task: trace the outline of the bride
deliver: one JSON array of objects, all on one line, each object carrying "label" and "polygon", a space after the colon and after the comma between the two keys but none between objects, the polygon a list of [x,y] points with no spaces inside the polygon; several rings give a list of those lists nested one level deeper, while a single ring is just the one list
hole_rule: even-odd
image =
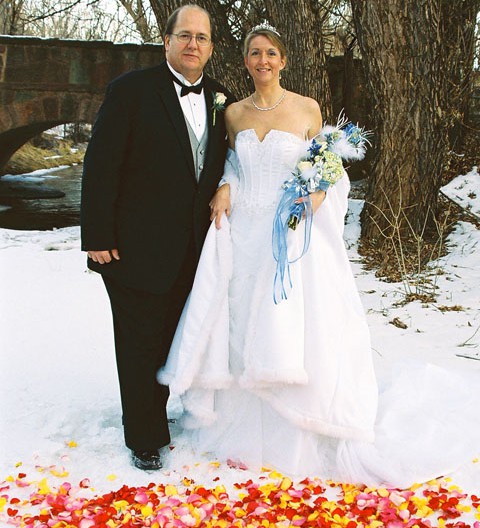
[{"label": "bride", "polygon": [[[255,85],[255,92],[245,99],[228,107],[225,114],[230,146],[223,178],[210,204],[212,225],[206,239],[192,292],[183,313],[166,366],[159,372],[159,381],[170,386],[171,394],[181,396],[183,407],[182,423],[199,452],[209,452],[220,459],[230,459],[255,467],[270,466],[291,475],[309,475],[373,484],[407,485],[443,474],[475,452],[479,444],[466,447],[461,425],[450,424],[452,431],[446,435],[444,419],[429,408],[428,417],[413,392],[415,383],[440,398],[438,384],[445,382],[434,366],[398,373],[397,380],[382,391],[380,407],[367,325],[348,260],[342,236],[349,186],[347,173],[332,187],[310,194],[313,216],[310,247],[305,255],[290,266],[292,286],[287,299],[277,304],[273,300],[273,283],[276,266],[272,251],[272,227],[284,180],[289,179],[298,159],[305,154],[310,140],[321,131],[322,119],[317,101],[283,89],[279,81],[287,60],[286,49],[277,31],[265,23],[253,29],[245,38],[244,63]],[[303,245],[305,221],[288,234],[288,250],[297,254]],[[432,449],[432,444],[441,437],[444,448]],[[458,379],[450,378],[458,392]]]}]

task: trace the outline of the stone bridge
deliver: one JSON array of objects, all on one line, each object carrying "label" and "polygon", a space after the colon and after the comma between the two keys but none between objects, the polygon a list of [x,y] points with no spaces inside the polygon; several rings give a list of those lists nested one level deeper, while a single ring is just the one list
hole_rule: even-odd
[{"label": "stone bridge", "polygon": [[0,36],[0,170],[15,151],[27,141],[45,130],[64,123],[77,122],[93,122],[104,95],[106,84],[115,77],[126,71],[158,64],[163,58],[163,46],[156,44],[137,45],[133,44],[116,44],[106,41],[83,41]]}]

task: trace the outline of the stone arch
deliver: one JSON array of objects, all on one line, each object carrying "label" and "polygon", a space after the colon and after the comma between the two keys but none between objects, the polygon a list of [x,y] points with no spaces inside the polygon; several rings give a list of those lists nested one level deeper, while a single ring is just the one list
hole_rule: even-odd
[{"label": "stone arch", "polygon": [[100,95],[93,96],[89,94],[57,94],[48,92],[35,97],[26,97],[24,101],[16,102],[9,106],[3,106],[0,110],[0,123],[7,123],[6,131],[0,134],[0,168],[4,166],[15,152],[29,140],[42,132],[58,125],[75,122],[93,123],[102,99]]}]

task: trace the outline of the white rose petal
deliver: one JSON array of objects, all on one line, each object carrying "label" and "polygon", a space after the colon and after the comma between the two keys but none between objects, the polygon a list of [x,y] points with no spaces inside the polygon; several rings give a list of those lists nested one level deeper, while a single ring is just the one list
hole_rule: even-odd
[{"label": "white rose petal", "polygon": [[310,169],[311,169],[312,165],[309,161],[302,161],[298,163],[297,167],[299,171],[303,173],[304,172]]}]

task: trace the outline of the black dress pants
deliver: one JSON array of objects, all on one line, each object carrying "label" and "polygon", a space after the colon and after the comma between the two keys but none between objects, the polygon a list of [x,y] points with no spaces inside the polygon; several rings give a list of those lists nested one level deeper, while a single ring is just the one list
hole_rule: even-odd
[{"label": "black dress pants", "polygon": [[116,356],[122,406],[125,443],[131,450],[155,450],[170,443],[166,406],[169,394],[168,387],[159,384],[156,379],[157,370],[165,364],[178,321],[185,302],[193,282],[197,261],[194,251],[189,251],[179,275],[173,287],[163,295],[132,289],[110,278],[102,276],[110,299],[113,318]]}]

